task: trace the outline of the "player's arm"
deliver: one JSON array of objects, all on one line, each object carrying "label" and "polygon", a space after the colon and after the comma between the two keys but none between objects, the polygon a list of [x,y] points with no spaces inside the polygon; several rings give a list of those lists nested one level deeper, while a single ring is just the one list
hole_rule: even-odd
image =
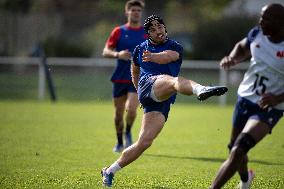
[{"label": "player's arm", "polygon": [[140,67],[135,65],[135,64],[136,63],[132,62],[131,67],[131,71],[132,81],[137,91],[138,87],[138,84],[140,71]]},{"label": "player's arm", "polygon": [[121,51],[116,51],[117,44],[120,38],[121,32],[119,27],[116,27],[111,33],[111,34],[107,41],[103,50],[102,56],[108,58],[115,58],[119,59],[126,60],[126,61],[131,59],[131,52],[128,52],[130,51],[126,49]]},{"label": "player's arm", "polygon": [[126,61],[131,59],[131,53],[128,49],[120,51],[116,51],[116,50],[110,47],[109,47],[106,45],[103,50],[103,54],[102,52],[103,57],[110,58],[115,58],[119,59],[126,60]]},{"label": "player's arm", "polygon": [[229,69],[230,67],[235,65],[248,59],[251,57],[250,47],[248,45],[248,40],[249,39],[245,38],[243,39],[237,43],[236,44],[228,56],[226,56],[221,60],[220,65],[221,67],[225,69]]},{"label": "player's arm", "polygon": [[112,48],[107,46],[106,44],[103,50],[102,56],[108,58],[119,58],[119,52],[118,52]]},{"label": "player's arm", "polygon": [[179,55],[180,56],[178,52],[171,50],[167,50],[157,53],[153,53],[149,51],[144,51],[142,57],[142,61],[145,62],[154,62],[160,64],[167,64],[171,62],[173,62],[179,59]]}]

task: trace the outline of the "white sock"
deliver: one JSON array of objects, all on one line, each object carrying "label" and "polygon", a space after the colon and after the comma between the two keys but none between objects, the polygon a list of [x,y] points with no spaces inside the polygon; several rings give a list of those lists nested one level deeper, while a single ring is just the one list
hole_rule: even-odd
[{"label": "white sock", "polygon": [[197,85],[192,86],[192,90],[193,94],[197,95],[201,92],[200,91],[205,87],[199,84],[195,84]]},{"label": "white sock", "polygon": [[106,171],[108,174],[111,173],[115,174],[117,171],[121,169],[121,168],[117,162],[114,162],[109,168],[108,167]]}]

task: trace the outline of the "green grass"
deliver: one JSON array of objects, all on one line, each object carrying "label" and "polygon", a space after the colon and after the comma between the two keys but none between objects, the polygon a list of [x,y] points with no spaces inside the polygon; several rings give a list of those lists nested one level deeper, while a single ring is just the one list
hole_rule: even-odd
[{"label": "green grass", "polygon": [[[76,103],[64,102],[55,103],[31,101],[2,101],[0,103],[0,188],[101,188],[101,180],[100,171],[102,167],[109,165],[118,158],[119,154],[114,154],[111,150],[115,142],[113,120],[113,110],[111,102],[101,102],[97,101]],[[152,146],[137,161],[126,167],[115,176],[114,188],[150,188],[159,189],[186,188],[197,189],[208,188],[218,169],[227,156],[226,144],[229,138],[233,106],[221,107],[203,104],[175,104],[172,108],[168,121],[165,127]],[[283,138],[284,130],[284,123],[282,119],[273,131],[272,135],[267,137],[249,153],[251,162],[248,166],[255,170],[257,175],[251,188],[258,189],[284,189],[284,142]],[[137,138],[142,114],[140,109],[139,114],[133,130],[134,138]],[[234,188],[238,182],[238,176],[234,176],[224,188]]]}]

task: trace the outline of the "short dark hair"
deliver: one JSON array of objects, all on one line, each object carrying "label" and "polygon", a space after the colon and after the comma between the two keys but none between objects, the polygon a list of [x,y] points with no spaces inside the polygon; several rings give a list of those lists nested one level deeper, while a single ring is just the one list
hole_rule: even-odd
[{"label": "short dark hair", "polygon": [[144,2],[143,2],[140,0],[131,0],[127,1],[127,3],[125,5],[125,10],[129,10],[132,6],[138,6],[142,8],[144,8],[145,5]]},{"label": "short dark hair", "polygon": [[147,17],[144,22],[144,29],[147,34],[149,34],[148,29],[149,31],[149,29],[152,25],[153,20],[154,21],[158,21],[159,23],[164,25],[165,27],[165,24],[163,20],[163,19],[156,15],[152,15],[148,17]]}]

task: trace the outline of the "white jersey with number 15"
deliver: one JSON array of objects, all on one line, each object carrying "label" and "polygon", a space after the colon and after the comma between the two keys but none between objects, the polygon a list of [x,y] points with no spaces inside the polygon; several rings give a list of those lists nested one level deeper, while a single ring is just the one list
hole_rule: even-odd
[{"label": "white jersey with number 15", "polygon": [[[244,76],[243,80],[240,85],[238,91],[238,95],[256,103],[261,99],[261,95],[265,93],[271,93],[275,95],[279,94],[284,93],[284,41],[280,43],[273,43],[269,41],[267,37],[263,35],[262,31],[257,27],[250,31],[247,37],[251,51],[252,56],[251,60],[250,65]],[[284,102],[273,107],[277,109],[284,110]]]}]

